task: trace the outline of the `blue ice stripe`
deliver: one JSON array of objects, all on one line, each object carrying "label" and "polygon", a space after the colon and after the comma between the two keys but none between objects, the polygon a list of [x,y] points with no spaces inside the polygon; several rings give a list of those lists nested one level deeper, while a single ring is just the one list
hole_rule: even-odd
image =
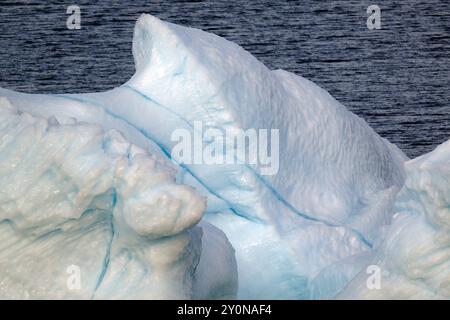
[{"label": "blue ice stripe", "polygon": [[[254,168],[247,164],[244,164],[254,175],[260,181],[270,190],[274,197],[282,203],[291,211],[305,219],[308,220],[322,223],[330,227],[343,227],[343,226],[332,223],[325,220],[314,217],[307,215],[296,208],[288,201],[284,198],[278,190],[268,181],[257,172]],[[133,87],[128,84],[125,84],[120,87],[121,88],[127,89],[135,93],[143,98],[168,111],[176,116],[194,130],[194,126],[182,115],[176,112],[170,108],[158,102],[152,98]],[[371,242],[366,239],[359,231],[352,228],[346,227],[347,228],[355,233],[361,241],[371,248],[373,246]],[[199,180],[203,185],[205,184]]]},{"label": "blue ice stripe", "polygon": [[[91,101],[73,96],[63,95],[59,94],[54,96],[61,98],[75,101],[84,104],[89,104],[100,108],[108,115],[116,119],[123,121],[128,125],[132,127],[140,133],[147,139],[152,141],[155,145],[159,147],[162,152],[171,160],[186,171],[200,183],[207,191],[223,201],[229,206],[229,210],[236,215],[241,217],[247,220],[257,223],[262,223],[263,221],[255,217],[250,217],[242,214],[235,209],[230,201],[224,198],[205,183],[188,167],[172,158],[171,153],[167,147],[163,143],[159,142],[156,138],[143,129],[136,126],[124,118],[108,110],[103,106],[96,102]],[[154,101],[150,99],[152,102]]]},{"label": "blue ice stripe", "polygon": [[116,210],[117,198],[117,194],[115,188],[113,191],[112,212],[110,224],[111,230],[111,238],[108,244],[108,246],[103,262],[102,268],[91,298],[92,299],[94,298],[104,279],[106,275],[109,268],[111,259],[112,247],[114,240],[115,236],[114,217],[114,211]]},{"label": "blue ice stripe", "polygon": [[[228,200],[224,198],[211,188],[190,169],[188,167],[172,158],[170,152],[166,146],[158,141],[155,137],[151,136],[147,131],[134,125],[126,119],[108,110],[103,106],[96,102],[72,96],[58,94],[54,96],[75,101],[84,104],[90,104],[100,108],[107,114],[115,118],[125,122],[139,132],[145,137],[155,143],[162,151],[166,156],[188,172],[209,192],[226,203],[229,207],[230,211],[239,216],[247,220],[254,222],[261,223],[261,219],[255,217],[251,217],[241,213],[233,207],[233,204]],[[246,163],[246,167],[250,169],[259,180],[271,191],[275,198],[285,205],[289,210],[307,220],[320,223],[330,227],[344,227],[351,231],[366,245],[371,248],[373,247],[372,243],[365,238],[358,230],[344,226],[335,224],[328,221],[307,215],[296,208],[288,201],[266,180],[257,172]],[[127,88],[145,99],[177,116],[190,127],[193,128],[193,125],[181,115],[134,88],[128,85],[124,85],[120,88]]]}]

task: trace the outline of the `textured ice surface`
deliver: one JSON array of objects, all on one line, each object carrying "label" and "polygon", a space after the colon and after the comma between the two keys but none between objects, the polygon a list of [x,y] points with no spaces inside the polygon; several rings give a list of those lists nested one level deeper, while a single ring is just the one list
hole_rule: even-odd
[{"label": "textured ice surface", "polygon": [[[109,196],[111,209],[106,209],[104,233],[98,236],[98,256],[108,257],[107,267],[102,259],[88,273],[101,285],[91,284],[95,297],[185,297],[202,298],[232,297],[239,279],[238,298],[332,298],[374,258],[393,217],[395,197],[405,181],[404,163],[407,159],[396,147],[380,137],[361,119],[350,112],[325,91],[306,79],[281,70],[271,71],[242,48],[213,34],[164,22],[145,14],[137,22],[133,42],[136,73],[125,85],[107,92],[86,94],[29,95],[0,89],[0,95],[6,96],[19,111],[83,132],[82,126],[104,129],[107,136],[124,141],[89,149],[87,160],[71,159],[80,176],[87,179],[101,162],[113,163],[110,176],[120,175],[120,179],[113,178],[107,189],[116,192]],[[244,164],[206,165],[181,164],[171,157],[173,130],[183,128],[195,135],[195,121],[200,121],[205,125],[235,132],[240,129],[278,129],[280,133],[280,170],[274,175],[263,175],[263,166]],[[85,210],[61,207],[61,200],[55,200],[54,209],[40,213],[32,211],[40,204],[24,198],[31,211],[23,217],[16,215],[11,221],[51,215],[56,221],[66,214],[77,216],[77,229],[86,230],[79,217]],[[118,156],[127,158],[129,140],[140,152],[153,154],[170,183],[154,183],[155,169],[145,159],[111,160]],[[191,189],[174,183],[170,168],[177,170],[177,182],[193,186],[199,194],[207,198],[206,214],[201,224],[204,234],[201,240],[199,227],[190,228],[203,216],[203,203]],[[103,176],[99,175],[91,181],[82,181],[75,186],[79,189],[87,183],[89,197],[97,194],[95,188]],[[152,277],[146,273],[146,265],[158,265],[155,270],[164,274]],[[32,145],[37,145],[36,152],[42,149],[29,135],[22,138]],[[35,286],[23,271],[23,281],[30,286]],[[10,252],[21,258],[22,250],[18,247]],[[89,208],[92,199],[83,198],[84,208]],[[234,247],[237,264],[237,275],[233,252],[227,241]],[[167,236],[154,247],[152,240]],[[113,234],[116,240],[111,247],[108,241]],[[103,156],[112,147],[114,156]],[[7,178],[5,187],[14,189]],[[152,253],[143,254],[148,245]],[[28,175],[20,167],[19,174]],[[30,161],[30,170],[37,170]],[[130,291],[121,288],[124,282]],[[61,191],[63,197],[69,191]],[[203,141],[205,147],[211,142]]]},{"label": "textured ice surface", "polygon": [[395,216],[383,242],[379,247],[371,265],[379,266],[381,273],[381,284],[379,290],[368,290],[366,283],[367,274],[363,273],[354,279],[340,296],[342,298],[391,299],[435,299],[450,298],[450,140],[430,153],[407,162],[406,166],[407,178],[404,186],[397,197],[395,205]]},{"label": "textured ice surface", "polygon": [[[144,150],[126,141],[119,132],[112,130],[104,132],[100,126],[72,121],[62,125],[54,118],[47,120],[19,112],[3,97],[0,106],[0,298],[162,298],[230,298],[235,296],[237,287],[236,268],[233,250],[223,233],[206,223],[201,227],[194,227],[204,214],[205,200],[197,195],[192,188],[175,183],[174,170],[161,164]],[[73,266],[79,268],[81,279],[79,291],[70,287],[68,274]],[[205,268],[207,261],[216,261],[216,270]],[[201,270],[201,278],[195,273]]]}]

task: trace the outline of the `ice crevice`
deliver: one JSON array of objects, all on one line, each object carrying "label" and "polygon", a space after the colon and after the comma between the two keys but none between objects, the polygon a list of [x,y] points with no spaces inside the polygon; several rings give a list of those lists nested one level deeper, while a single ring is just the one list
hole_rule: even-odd
[{"label": "ice crevice", "polygon": [[101,285],[108,270],[111,258],[111,252],[115,234],[114,227],[114,220],[113,218],[117,200],[117,196],[116,191],[117,190],[113,189],[112,196],[112,206],[110,219],[111,219],[110,225],[111,231],[111,238],[107,248],[103,263],[102,269],[96,284],[93,295],[92,295],[91,299],[94,299],[96,293],[98,289]]},{"label": "ice crevice", "polygon": [[[85,104],[96,106],[100,108],[107,114],[124,122],[129,126],[133,127],[148,139],[150,140],[158,146],[167,158],[174,162],[183,169],[185,170],[213,195],[228,203],[230,205],[229,210],[241,217],[257,223],[262,223],[262,221],[256,218],[246,216],[239,213],[227,200],[222,197],[212,189],[208,187],[208,185],[195,175],[193,171],[183,164],[178,162],[172,158],[169,148],[155,138],[151,136],[149,132],[143,128],[139,128],[130,122],[126,119],[110,111],[106,108],[92,101],[87,100],[76,97],[64,95],[55,95],[61,98],[73,100]],[[158,106],[163,107],[163,106],[150,98],[145,96],[148,100],[153,102]]]}]

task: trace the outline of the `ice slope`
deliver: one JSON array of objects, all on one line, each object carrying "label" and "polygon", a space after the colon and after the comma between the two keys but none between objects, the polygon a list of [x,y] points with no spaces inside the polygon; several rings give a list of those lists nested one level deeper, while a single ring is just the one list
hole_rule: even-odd
[{"label": "ice slope", "polygon": [[380,289],[369,289],[366,284],[368,276],[365,270],[353,280],[339,297],[343,298],[374,299],[450,299],[450,139],[430,153],[417,158],[406,163],[407,180],[404,186],[396,199],[395,206],[395,217],[392,224],[387,231],[387,235],[370,264],[380,267]]},{"label": "ice slope", "polygon": [[[237,287],[237,276],[234,252],[223,233],[206,223],[195,227],[202,217],[205,209],[205,199],[197,195],[192,188],[174,183],[175,171],[157,161],[152,155],[125,140],[117,130],[105,131],[99,126],[71,120],[61,124],[54,118],[46,119],[20,112],[4,98],[0,98],[0,299],[33,299],[68,298],[75,299],[98,298],[151,298],[235,298]],[[215,270],[208,269],[211,260],[216,262]],[[79,275],[79,281],[73,278],[73,271]]]},{"label": "ice slope", "polygon": [[[239,298],[309,298],[320,292],[320,297],[331,297],[343,283],[317,290],[316,285],[323,271],[349,259],[357,261],[366,260],[383,227],[391,222],[393,200],[404,181],[403,161],[407,158],[395,147],[380,137],[361,119],[351,113],[325,91],[306,79],[281,70],[271,71],[250,54],[237,45],[213,34],[164,22],[149,15],[142,15],[136,25],[132,47],[137,71],[131,80],[120,87],[104,93],[80,94],[30,95],[0,89],[0,95],[7,96],[19,110],[46,118],[53,117],[62,123],[76,119],[83,122],[98,124],[106,130],[115,129],[120,131],[128,141],[152,153],[162,162],[168,163],[175,142],[170,139],[174,130],[182,128],[194,133],[194,123],[199,120],[204,125],[234,132],[240,129],[278,129],[280,133],[279,148],[279,170],[273,175],[263,175],[265,166],[248,164],[202,165],[181,164],[175,159],[171,159],[181,170],[177,180],[193,186],[208,199],[206,220],[223,230],[235,249],[239,276]],[[338,273],[344,284],[360,270],[356,267],[349,272],[345,267]]]}]

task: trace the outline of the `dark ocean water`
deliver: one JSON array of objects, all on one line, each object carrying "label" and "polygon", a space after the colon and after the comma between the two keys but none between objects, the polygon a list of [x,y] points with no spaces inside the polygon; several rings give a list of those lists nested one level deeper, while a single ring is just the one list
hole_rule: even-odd
[{"label": "dark ocean water", "polygon": [[[0,0],[0,87],[34,93],[88,92],[106,90],[120,85],[130,78],[134,72],[131,44],[134,24],[141,13],[150,13],[168,21],[213,32],[241,45],[272,69],[281,68],[301,75],[319,84],[352,111],[362,117],[380,134],[395,143],[411,157],[430,151],[436,146],[450,138],[450,0],[368,1],[156,1],[82,0],[60,1],[20,1]],[[66,26],[66,8],[74,4],[80,6],[82,15],[81,30],[68,30]],[[366,9],[371,3],[381,6],[381,30],[368,30]]]}]

